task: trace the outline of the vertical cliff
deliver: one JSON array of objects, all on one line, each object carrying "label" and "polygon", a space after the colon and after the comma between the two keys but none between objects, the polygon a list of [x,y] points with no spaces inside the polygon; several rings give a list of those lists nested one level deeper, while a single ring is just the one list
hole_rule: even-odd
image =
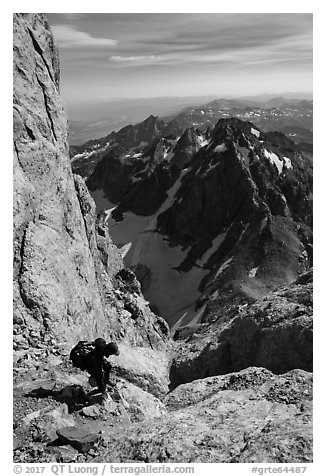
[{"label": "vertical cliff", "polygon": [[165,325],[150,311],[137,287],[132,290],[133,276],[121,273],[122,263],[121,257],[95,214],[95,206],[82,179],[72,174],[67,145],[67,121],[59,90],[60,75],[58,54],[45,14],[14,14],[14,21],[14,331],[16,348],[21,344],[33,347],[54,341],[68,346],[82,338],[89,339],[100,336],[107,338],[113,337],[127,344],[141,346],[151,350],[164,348],[164,336],[167,332]]}]

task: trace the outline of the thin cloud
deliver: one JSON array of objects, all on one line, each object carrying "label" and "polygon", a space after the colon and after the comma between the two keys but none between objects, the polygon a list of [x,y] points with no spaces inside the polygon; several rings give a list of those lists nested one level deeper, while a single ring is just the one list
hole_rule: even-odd
[{"label": "thin cloud", "polygon": [[58,24],[60,25],[54,25],[52,28],[55,38],[61,48],[92,47],[110,47],[118,45],[118,41],[114,39],[93,37],[88,33],[80,31],[70,25]]},{"label": "thin cloud", "polygon": [[102,14],[49,14],[49,20],[61,49],[62,79],[62,91],[67,91],[67,98],[80,96],[81,100],[93,93],[95,98],[106,97],[162,95],[197,95],[203,91],[216,94],[252,94],[269,90],[280,92],[293,89],[311,90],[312,72],[312,14],[173,14]]},{"label": "thin cloud", "polygon": [[151,62],[160,61],[161,59],[160,57],[153,55],[147,55],[129,56],[125,56],[115,55],[117,56],[112,56],[111,55],[110,60],[117,63],[136,63]]}]

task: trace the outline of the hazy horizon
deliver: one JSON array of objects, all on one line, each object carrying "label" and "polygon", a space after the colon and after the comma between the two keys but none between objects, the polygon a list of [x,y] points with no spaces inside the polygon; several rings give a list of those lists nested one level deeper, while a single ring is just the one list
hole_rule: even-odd
[{"label": "hazy horizon", "polygon": [[59,48],[61,71],[61,90],[68,107],[87,102],[164,97],[190,97],[211,96],[231,98],[264,94],[278,95],[289,94],[312,94],[312,14],[284,13],[231,14],[149,13],[90,13],[80,14],[55,13],[47,15]]},{"label": "hazy horizon", "polygon": [[264,91],[258,94],[243,95],[239,94],[202,94],[182,95],[171,95],[139,96],[125,96],[108,98],[108,97],[99,99],[97,98],[82,98],[85,102],[88,100],[93,103],[100,102],[98,103],[107,102],[116,102],[130,100],[137,100],[142,99],[146,100],[159,99],[169,99],[174,98],[178,99],[197,98],[202,98],[213,97],[217,99],[252,99],[258,97],[262,97],[266,96],[266,100],[271,99],[277,97],[304,99],[312,99],[313,95],[313,91],[278,91],[272,92],[268,91]]}]

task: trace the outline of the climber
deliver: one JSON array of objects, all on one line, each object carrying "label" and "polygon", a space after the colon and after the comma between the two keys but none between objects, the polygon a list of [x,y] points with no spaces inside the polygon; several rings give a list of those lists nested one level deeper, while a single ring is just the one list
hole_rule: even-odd
[{"label": "climber", "polygon": [[93,343],[88,343],[85,341],[81,341],[71,350],[70,357],[74,365],[82,370],[86,370],[90,375],[89,381],[92,386],[94,381],[95,381],[100,392],[106,397],[111,388],[115,387],[115,383],[111,378],[112,366],[107,359],[110,355],[119,355],[119,350],[117,344],[113,342],[107,344],[103,338],[97,338]]},{"label": "climber", "polygon": [[107,344],[103,338],[99,338],[94,341],[95,347],[94,351],[89,354],[86,358],[85,366],[87,371],[90,373],[90,380],[95,379],[98,388],[101,393],[105,396],[110,387],[115,387],[115,382],[110,378],[112,370],[112,366],[107,359],[111,355],[119,355],[119,350],[117,344],[113,342]]}]

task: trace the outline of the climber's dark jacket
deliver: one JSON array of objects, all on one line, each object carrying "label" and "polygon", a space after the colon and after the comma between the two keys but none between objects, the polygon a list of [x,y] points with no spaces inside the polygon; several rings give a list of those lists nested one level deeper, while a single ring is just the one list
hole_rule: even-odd
[{"label": "climber's dark jacket", "polygon": [[[100,345],[95,345],[95,349],[84,359],[84,367],[89,373],[91,377],[95,378],[99,390],[103,393],[106,389],[106,385],[110,380],[110,376],[112,369],[112,365],[108,362],[107,358],[110,355],[119,355],[119,351],[117,345],[113,343],[106,344],[102,338],[101,340]],[[96,340],[100,342],[100,339]]]}]

